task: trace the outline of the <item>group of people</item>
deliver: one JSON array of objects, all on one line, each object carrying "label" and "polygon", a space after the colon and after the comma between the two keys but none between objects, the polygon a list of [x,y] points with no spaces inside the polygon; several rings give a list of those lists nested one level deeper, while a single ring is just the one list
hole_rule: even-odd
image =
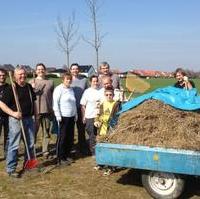
[{"label": "group of people", "polygon": [[[21,131],[23,126],[25,134],[25,138],[27,142],[27,149],[29,153],[30,159],[36,159],[36,153],[37,135],[40,127],[42,134],[42,152],[44,159],[48,158],[50,153],[49,149],[49,145],[52,129],[55,122],[58,124],[57,149],[58,164],[71,164],[72,160],[70,154],[74,145],[74,129],[76,123],[78,136],[78,146],[77,150],[84,155],[94,155],[94,149],[96,142],[97,130],[100,135],[104,135],[108,132],[109,126],[109,121],[119,107],[119,98],[114,101],[114,92],[119,90],[119,77],[111,73],[109,63],[103,62],[100,66],[98,76],[91,76],[88,83],[87,79],[79,74],[79,66],[76,62],[70,66],[69,71],[63,75],[61,84],[55,87],[53,81],[46,77],[46,66],[42,63],[37,64],[35,70],[35,74],[31,80],[27,83],[27,72],[23,66],[17,66],[14,71],[14,81],[12,85],[6,84],[7,71],[0,68],[0,130],[4,132],[4,156],[6,159],[6,170],[9,176],[14,177],[20,177],[16,169],[18,161],[18,150],[22,136]],[[86,139],[85,130],[88,134],[89,138],[89,143]],[[28,157],[26,151],[24,157],[24,163]]]},{"label": "group of people", "polygon": [[[49,145],[52,130],[55,120],[58,125],[57,148],[58,164],[71,164],[73,160],[69,157],[74,145],[74,129],[76,124],[78,136],[78,146],[76,150],[85,155],[95,155],[96,135],[105,136],[109,130],[109,123],[111,119],[119,109],[123,96],[120,95],[120,81],[118,76],[110,72],[110,67],[107,62],[103,62],[100,66],[98,76],[94,75],[89,78],[79,75],[79,66],[76,62],[70,66],[69,71],[63,75],[61,84],[55,87],[54,82],[46,77],[46,66],[42,63],[37,64],[35,70],[36,78],[35,74],[28,84],[26,80],[27,76],[26,69],[22,66],[17,66],[14,71],[14,81],[12,85],[6,84],[7,71],[0,68],[0,133],[4,131],[4,156],[6,160],[6,170],[9,176],[14,177],[19,177],[19,173],[16,171],[18,160],[18,151],[22,135],[21,132],[23,126],[25,133],[25,138],[27,142],[27,149],[29,153],[30,159],[36,159],[36,153],[37,135],[40,127],[42,134],[42,154],[45,159],[49,157],[50,152]],[[179,67],[175,72],[175,76],[177,80],[174,86],[178,88],[191,89],[195,87],[194,82],[188,79],[184,70]],[[24,157],[24,163],[28,157],[26,151]],[[87,141],[85,131],[87,132],[89,138]]]}]

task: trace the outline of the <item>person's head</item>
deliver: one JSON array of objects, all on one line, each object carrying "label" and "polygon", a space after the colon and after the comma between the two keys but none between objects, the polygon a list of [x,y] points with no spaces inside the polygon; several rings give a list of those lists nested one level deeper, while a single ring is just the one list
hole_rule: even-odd
[{"label": "person's head", "polygon": [[62,79],[64,86],[68,88],[69,87],[70,87],[72,80],[72,75],[69,73],[67,72],[63,75]]},{"label": "person's head", "polygon": [[93,88],[97,88],[99,85],[98,76],[94,75],[92,75],[89,79],[91,87]]},{"label": "person's head", "polygon": [[70,67],[70,71],[73,77],[74,75],[75,77],[78,76],[79,72],[79,67],[78,63],[73,63],[73,65],[72,63]]},{"label": "person's head", "polygon": [[111,87],[107,87],[104,91],[104,95],[107,101],[113,101],[114,94],[114,90],[112,86]]},{"label": "person's head", "polygon": [[108,63],[107,62],[103,62],[101,63],[99,69],[101,74],[102,73],[104,75],[109,75],[110,71],[110,67]]},{"label": "person's head", "polygon": [[36,65],[36,69],[35,67],[37,77],[44,78],[46,74],[46,67],[43,63],[39,63]]},{"label": "person's head", "polygon": [[7,71],[5,69],[1,69],[0,67],[0,85],[1,85],[5,84],[7,75]]},{"label": "person's head", "polygon": [[112,80],[110,76],[106,76],[102,78],[102,82],[103,88],[112,87]]},{"label": "person's head", "polygon": [[174,76],[175,74],[175,78],[178,79],[176,80],[180,82],[184,80],[184,76],[186,76],[186,72],[181,68],[177,68],[175,71]]},{"label": "person's head", "polygon": [[17,65],[14,71],[14,77],[16,82],[21,86],[25,85],[26,81],[27,74],[25,68],[23,66],[19,65]]}]

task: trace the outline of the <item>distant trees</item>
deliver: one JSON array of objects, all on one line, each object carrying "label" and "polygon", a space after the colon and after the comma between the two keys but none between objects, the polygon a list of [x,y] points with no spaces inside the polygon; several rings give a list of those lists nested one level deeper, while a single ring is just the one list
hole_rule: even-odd
[{"label": "distant trees", "polygon": [[2,64],[4,65],[0,65],[0,68],[2,68],[6,70],[13,71],[15,67],[11,64]]},{"label": "distant trees", "polygon": [[59,16],[57,19],[57,25],[56,29],[58,44],[60,48],[67,56],[67,67],[69,67],[70,63],[70,55],[71,53],[74,49],[77,44],[78,44],[79,38],[77,35],[78,31],[78,27],[75,22],[75,12],[73,12],[71,16],[70,16],[66,22],[66,23],[63,22]]}]

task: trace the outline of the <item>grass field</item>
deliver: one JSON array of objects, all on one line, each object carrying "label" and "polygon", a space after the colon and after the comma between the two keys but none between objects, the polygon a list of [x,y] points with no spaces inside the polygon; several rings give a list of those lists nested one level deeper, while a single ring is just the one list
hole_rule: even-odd
[{"label": "grass field", "polygon": [[[146,92],[150,92],[158,88],[167,87],[165,86],[175,85],[173,84],[177,81],[173,78],[152,78],[148,79],[143,79],[146,81],[150,83],[150,89]],[[196,87],[198,90],[199,93],[200,91],[200,79],[193,79],[194,83],[195,83]],[[52,78],[55,84],[56,87],[61,81],[61,79],[59,78]],[[124,85],[124,78],[122,81],[122,85]]]}]

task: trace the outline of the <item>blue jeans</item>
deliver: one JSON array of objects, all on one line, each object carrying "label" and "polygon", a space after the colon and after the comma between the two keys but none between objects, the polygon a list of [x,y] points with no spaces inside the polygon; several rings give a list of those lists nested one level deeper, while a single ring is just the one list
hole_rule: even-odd
[{"label": "blue jeans", "polygon": [[[22,134],[21,131],[20,121],[12,117],[9,117],[9,140],[7,156],[6,163],[6,169],[8,173],[15,171],[17,166],[18,156],[18,151]],[[30,155],[30,159],[35,158],[34,144],[35,134],[34,126],[34,122],[32,117],[25,117],[22,119],[26,137],[28,148]],[[27,156],[26,151],[25,154],[25,162],[27,158]]]}]

